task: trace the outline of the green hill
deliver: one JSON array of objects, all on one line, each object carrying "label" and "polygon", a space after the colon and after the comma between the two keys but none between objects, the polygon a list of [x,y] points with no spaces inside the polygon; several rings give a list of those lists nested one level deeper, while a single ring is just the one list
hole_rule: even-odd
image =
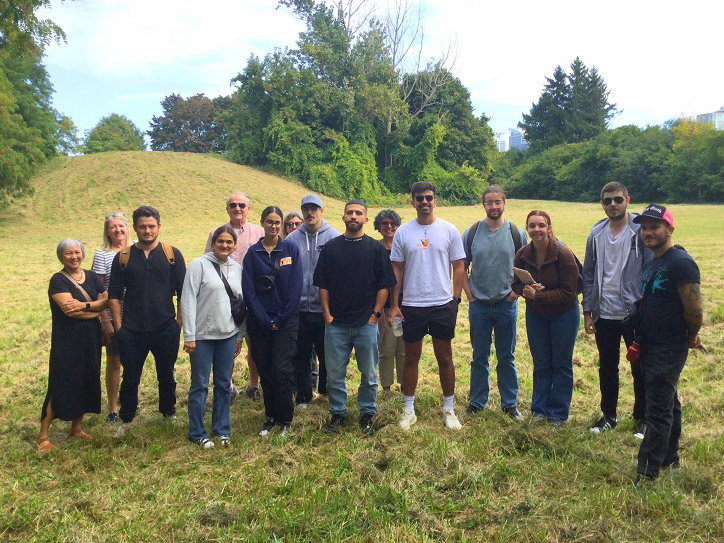
[{"label": "green hill", "polygon": [[[34,452],[41,405],[46,391],[50,329],[47,289],[49,276],[60,267],[54,254],[57,241],[71,235],[86,241],[86,268],[101,240],[104,214],[119,209],[129,214],[140,204],[152,204],[162,212],[162,238],[175,243],[189,260],[200,254],[210,228],[227,220],[223,202],[233,189],[243,189],[252,200],[252,222],[268,204],[297,210],[304,186],[212,156],[182,153],[118,152],[55,159],[33,179],[34,194],[13,203],[0,214],[0,531],[2,540],[73,541],[239,540],[248,541],[720,541],[724,541],[724,478],[722,474],[724,395],[724,245],[714,226],[721,221],[722,206],[672,206],[677,225],[675,237],[695,257],[702,271],[705,319],[702,337],[711,354],[692,354],[682,375],[679,392],[684,409],[681,470],[666,472],[645,493],[631,490],[638,444],[631,435],[632,384],[626,361],[621,363],[620,423],[616,430],[596,437],[586,430],[598,414],[599,400],[596,351],[593,339],[580,331],[574,355],[575,386],[570,422],[560,431],[547,424],[514,423],[500,412],[493,359],[489,409],[475,417],[462,417],[463,431],[446,433],[439,416],[440,390],[431,344],[425,343],[416,402],[420,421],[409,433],[402,435],[395,424],[403,404],[399,391],[378,396],[377,434],[364,440],[355,424],[357,369],[349,364],[350,426],[337,437],[320,432],[328,416],[326,401],[316,401],[295,417],[292,438],[263,440],[255,436],[264,418],[262,405],[242,400],[231,408],[233,447],[203,452],[186,441],[186,396],[189,384],[189,358],[181,352],[176,367],[179,426],[163,427],[156,412],[157,390],[152,363],[145,371],[140,392],[141,409],[129,435],[117,441],[102,416],[87,416],[85,427],[95,435],[89,443],[65,439],[68,423],[53,422],[50,438],[58,447],[45,457]],[[590,225],[602,215],[599,205],[509,200],[505,217],[522,226],[530,209],[543,208],[551,214],[555,234],[581,256]],[[461,413],[468,400],[470,352],[466,303],[459,312],[453,347],[457,377],[456,408]],[[532,366],[525,331],[525,304],[519,306],[517,361],[520,383],[519,407],[528,417],[532,382]],[[482,206],[438,208],[438,215],[463,229],[482,216]],[[340,229],[343,203],[323,196],[327,219]],[[235,381],[246,380],[245,363],[237,359]],[[398,209],[405,220],[414,216],[408,205]],[[648,202],[636,202],[631,208],[638,211]]]}]

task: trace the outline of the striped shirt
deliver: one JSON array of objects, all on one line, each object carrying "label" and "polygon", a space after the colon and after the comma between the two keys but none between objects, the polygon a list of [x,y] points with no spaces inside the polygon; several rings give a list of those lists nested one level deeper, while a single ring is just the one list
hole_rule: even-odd
[{"label": "striped shirt", "polygon": [[[107,292],[110,280],[111,268],[114,257],[117,253],[111,250],[107,250],[100,248],[95,252],[91,269],[100,276],[103,276],[103,282]],[[106,312],[108,316],[112,321],[110,311],[108,308]]]}]

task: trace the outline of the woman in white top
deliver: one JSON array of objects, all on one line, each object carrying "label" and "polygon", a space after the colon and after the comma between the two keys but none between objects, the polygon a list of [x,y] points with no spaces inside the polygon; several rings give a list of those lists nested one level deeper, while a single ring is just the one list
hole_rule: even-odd
[{"label": "woman in white top", "polygon": [[183,321],[184,349],[190,355],[191,371],[191,382],[188,399],[189,430],[188,439],[193,443],[207,449],[214,446],[214,442],[208,437],[204,425],[204,420],[210,373],[213,366],[212,435],[219,436],[221,445],[227,447],[230,443],[230,422],[229,411],[231,396],[231,381],[234,359],[240,352],[245,331],[244,323],[237,325],[232,316],[230,298],[223,281],[222,274],[234,297],[240,297],[242,290],[241,279],[242,267],[230,257],[236,247],[237,237],[233,228],[225,225],[218,228],[212,235],[212,251],[194,260],[187,268],[181,298],[181,312]]},{"label": "woman in white top", "polygon": [[[123,212],[112,212],[107,214],[104,222],[103,245],[95,252],[91,269],[99,276],[107,291],[109,284],[112,262],[118,252],[132,244],[128,222]],[[104,333],[110,336],[105,338],[106,348],[106,369],[105,373],[106,391],[108,398],[108,415],[105,422],[112,424],[118,422],[118,411],[117,402],[119,389],[121,364],[117,341],[111,321],[110,311],[106,310],[101,315]]]}]

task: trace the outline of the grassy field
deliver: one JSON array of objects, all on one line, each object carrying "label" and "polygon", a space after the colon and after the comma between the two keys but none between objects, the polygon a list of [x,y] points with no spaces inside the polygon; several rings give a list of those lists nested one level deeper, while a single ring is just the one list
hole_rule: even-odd
[{"label": "grassy field", "polygon": [[[326,402],[318,401],[295,417],[292,437],[257,438],[264,411],[260,404],[242,400],[231,408],[233,447],[203,451],[187,443],[186,397],[189,383],[189,360],[182,352],[176,366],[179,418],[177,427],[163,426],[158,413],[155,374],[151,366],[143,375],[140,413],[130,433],[117,441],[101,415],[87,416],[85,428],[95,435],[91,441],[64,440],[69,425],[56,420],[49,435],[57,448],[46,456],[35,453],[40,411],[46,389],[50,326],[47,286],[50,275],[60,268],[54,249],[61,237],[76,236],[87,242],[86,268],[90,266],[93,250],[101,244],[103,214],[119,208],[129,214],[138,204],[149,203],[161,210],[162,237],[179,247],[189,261],[201,253],[209,228],[225,221],[224,200],[232,189],[241,188],[252,198],[252,220],[256,222],[263,207],[274,203],[285,211],[297,207],[305,188],[270,175],[207,156],[167,153],[112,153],[54,160],[34,181],[36,194],[12,205],[0,215],[0,466],[0,539],[14,541],[531,541],[682,541],[724,541],[724,436],[721,423],[724,413],[724,245],[715,227],[721,220],[722,206],[672,206],[677,226],[674,239],[688,249],[702,270],[705,317],[702,339],[710,354],[691,354],[678,389],[683,406],[682,466],[680,470],[666,472],[643,492],[632,489],[638,443],[631,435],[632,380],[623,361],[618,429],[596,437],[586,430],[598,415],[599,398],[595,343],[581,331],[574,354],[575,387],[570,421],[563,429],[528,422],[532,369],[521,302],[517,355],[521,407],[527,422],[516,423],[501,414],[493,370],[489,409],[473,417],[461,416],[463,431],[448,433],[439,418],[440,388],[430,344],[425,345],[416,405],[420,422],[408,433],[401,434],[395,424],[402,405],[399,390],[379,395],[376,435],[364,439],[354,424],[335,437],[321,431],[327,419]],[[555,234],[581,256],[590,225],[602,215],[599,205],[509,200],[505,216],[521,226],[529,209],[542,208],[551,214]],[[462,413],[467,402],[470,352],[466,306],[460,311],[454,351],[457,372],[456,409]],[[482,207],[440,207],[437,214],[462,230],[481,216]],[[343,203],[325,198],[326,218],[339,230]],[[351,421],[356,421],[356,368],[349,371]],[[247,372],[238,361],[234,379],[242,384]],[[413,216],[411,207],[398,209],[405,220]],[[647,202],[634,202],[631,209],[640,211]]]}]

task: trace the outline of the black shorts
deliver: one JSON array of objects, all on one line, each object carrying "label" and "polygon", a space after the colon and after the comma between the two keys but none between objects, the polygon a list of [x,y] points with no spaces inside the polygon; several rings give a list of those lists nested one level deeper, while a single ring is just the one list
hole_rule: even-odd
[{"label": "black shorts", "polygon": [[455,328],[458,309],[458,304],[452,300],[444,305],[425,307],[401,306],[404,318],[403,325],[403,341],[411,343],[419,341],[427,334],[436,339],[447,340],[453,340],[455,333]]}]

